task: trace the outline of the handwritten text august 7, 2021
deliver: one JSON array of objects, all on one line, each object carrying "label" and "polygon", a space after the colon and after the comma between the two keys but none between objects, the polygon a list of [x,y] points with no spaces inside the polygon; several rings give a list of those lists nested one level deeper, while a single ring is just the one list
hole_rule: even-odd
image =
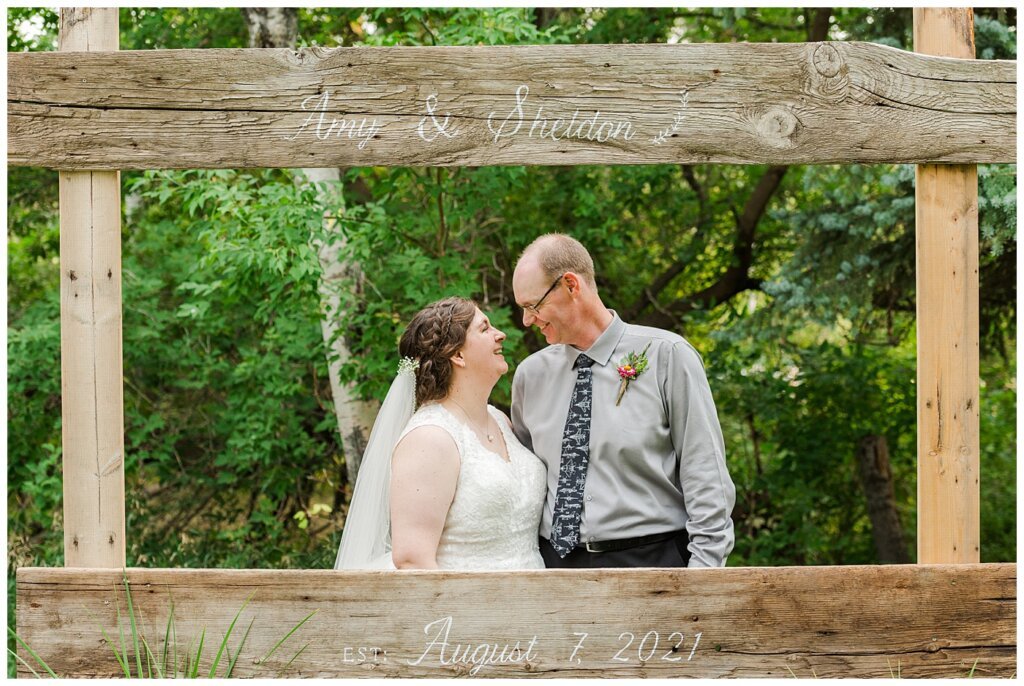
[{"label": "handwritten text august 7, 2021", "polygon": [[[467,667],[469,676],[475,675],[488,665],[521,664],[528,668],[544,655],[537,635],[510,643],[465,643],[452,641],[453,617],[447,616],[428,623],[424,628],[427,639],[422,650],[415,659],[404,661],[410,666]],[[606,655],[596,655],[587,644],[588,632],[573,632],[572,647],[568,654],[557,658],[566,660],[570,665],[581,665],[584,659],[619,663],[650,664],[654,662],[680,663],[692,661],[701,641],[702,633],[688,635],[678,631],[672,632],[666,637],[654,629],[642,634],[626,631],[619,634],[616,645],[617,650]],[[362,664],[368,662],[385,665],[388,660],[387,651],[378,647],[344,647],[342,651],[342,661],[349,664]]]}]

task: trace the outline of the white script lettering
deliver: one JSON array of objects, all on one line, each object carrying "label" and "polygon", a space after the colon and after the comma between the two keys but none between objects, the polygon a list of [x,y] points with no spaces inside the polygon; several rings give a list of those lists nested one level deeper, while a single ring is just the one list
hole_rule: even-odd
[{"label": "white script lettering", "polygon": [[[637,132],[629,121],[613,121],[602,119],[600,111],[596,111],[590,116],[577,121],[581,113],[577,108],[568,122],[563,118],[548,119],[543,116],[543,106],[538,106],[526,137],[546,138],[555,141],[574,138],[602,142],[619,138],[627,141],[632,139]],[[518,133],[523,124],[525,117],[524,107],[526,103],[529,91],[528,85],[521,85],[515,93],[516,103],[497,127],[494,123],[497,113],[492,111],[487,118],[487,124],[495,142],[504,137],[510,137]]]},{"label": "white script lettering", "polygon": [[580,636],[579,641],[573,650],[572,654],[569,658],[570,662],[574,659],[578,665],[581,663],[581,659],[576,655],[582,647],[584,642],[588,635],[588,633],[584,632],[573,632],[575,636]]},{"label": "white script lettering", "polygon": [[[435,112],[437,104],[437,94],[431,94],[426,99],[426,107],[428,115],[421,119],[417,128],[417,132],[421,139],[427,142],[433,142],[438,136],[442,135],[449,139],[457,136],[459,132],[458,128],[453,128],[449,132],[449,127],[450,115],[446,113],[444,117],[443,121],[438,121]],[[433,135],[428,138],[425,126],[428,116],[432,122],[434,128]]]},{"label": "white script lettering", "polygon": [[349,139],[357,139],[361,142],[356,147],[361,150],[381,132],[382,126],[375,118],[368,122],[364,117],[358,124],[356,119],[333,118],[329,123],[325,120],[329,102],[329,91],[325,90],[322,95],[309,96],[301,102],[302,110],[311,112],[297,132],[286,140],[294,140],[308,127],[315,122],[314,134],[318,140],[325,140],[333,135],[339,138],[347,134]]},{"label": "white script lettering", "polygon": [[[491,122],[496,113],[492,112],[488,115],[487,122],[488,128],[494,136],[494,143],[504,136],[511,136],[518,132],[522,125],[523,117],[523,111],[522,106],[526,99],[529,89],[527,85],[521,85],[516,92],[516,105],[503,121],[499,127],[495,129]],[[514,128],[506,132],[505,128],[515,117],[515,123]]]},{"label": "white script lettering", "polygon": [[476,645],[469,644],[449,643],[449,636],[453,623],[453,618],[449,616],[433,621],[425,626],[424,633],[429,635],[436,625],[436,634],[429,641],[420,657],[413,661],[407,661],[410,666],[419,665],[433,650],[437,649],[437,658],[441,665],[453,665],[457,663],[472,664],[469,675],[473,676],[486,664],[501,664],[527,662],[534,657],[532,652],[537,642],[537,635],[533,636],[525,650],[521,646],[522,641],[516,641],[515,645],[505,644],[506,645],[484,643]]}]

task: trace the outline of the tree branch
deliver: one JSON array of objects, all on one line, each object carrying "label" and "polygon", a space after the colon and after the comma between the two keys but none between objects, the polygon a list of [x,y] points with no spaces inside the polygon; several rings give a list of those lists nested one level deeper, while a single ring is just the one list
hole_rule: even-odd
[{"label": "tree branch", "polygon": [[[693,309],[714,306],[745,290],[760,289],[762,281],[748,275],[753,262],[753,249],[758,224],[789,166],[771,166],[764,173],[739,214],[733,211],[737,228],[736,240],[733,249],[734,261],[716,282],[695,294],[677,300],[663,307],[655,299],[684,268],[681,262],[674,263],[645,290],[644,297],[637,301],[626,313],[634,317],[651,305],[655,311],[641,318],[641,323],[664,328],[678,328],[679,319]],[[814,42],[827,40],[832,7],[806,9],[808,40]],[[703,190],[695,184],[692,170],[685,166],[682,172],[701,203]]]},{"label": "tree branch", "polygon": [[[663,311],[662,307],[657,301],[657,297],[669,284],[675,278],[684,271],[686,264],[683,260],[678,260],[671,265],[648,286],[644,290],[634,303],[623,311],[623,315],[626,320],[635,319],[645,308],[652,307],[656,310]],[[706,191],[695,176],[692,165],[679,165],[687,183],[694,192],[698,202],[698,216],[696,224],[698,232],[702,233],[709,228],[711,220],[711,212],[708,205]]]},{"label": "tree branch", "polygon": [[696,195],[698,200],[698,229],[703,229],[707,227],[710,222],[711,216],[711,212],[708,205],[706,192],[703,187],[696,178],[693,169],[693,165],[681,165],[681,169],[684,177],[687,182]]},{"label": "tree branch", "polygon": [[[679,326],[677,320],[694,309],[714,306],[746,290],[760,290],[762,281],[748,275],[753,262],[753,250],[758,224],[787,170],[788,166],[772,166],[765,171],[747,200],[741,212],[736,215],[736,238],[733,248],[733,262],[716,282],[696,293],[674,301],[641,318],[643,324],[664,328]],[[652,301],[659,291],[654,290],[654,286],[666,287],[671,279],[672,272],[678,273],[682,271],[682,263],[676,263],[656,280],[647,291],[648,299]]]}]

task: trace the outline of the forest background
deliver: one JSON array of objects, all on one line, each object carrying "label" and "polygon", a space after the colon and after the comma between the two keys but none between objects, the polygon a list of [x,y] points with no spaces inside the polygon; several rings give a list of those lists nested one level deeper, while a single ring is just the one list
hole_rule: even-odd
[{"label": "forest background", "polygon": [[[538,234],[567,231],[591,248],[604,301],[628,321],[664,327],[686,336],[703,355],[726,438],[729,468],[737,487],[736,544],[729,566],[827,565],[913,562],[915,555],[916,507],[914,166],[908,165],[696,165],[122,172],[123,330],[128,565],[149,567],[328,568],[333,564],[362,444],[397,365],[397,337],[419,306],[450,293],[474,298],[506,334],[511,367],[544,344],[536,332],[524,330],[512,297],[511,276],[517,254]],[[861,40],[912,50],[912,9],[767,9],[250,9],[122,8],[120,12],[121,49],[342,46]],[[13,600],[16,567],[63,565],[61,456],[58,187],[55,170],[8,168],[8,593]],[[1016,560],[1016,165],[979,166],[981,253],[981,560]],[[8,12],[8,51],[56,49],[57,14],[42,8],[10,8]],[[1015,9],[975,9],[977,58],[1016,59]],[[498,384],[492,401],[508,409],[511,373]]]}]

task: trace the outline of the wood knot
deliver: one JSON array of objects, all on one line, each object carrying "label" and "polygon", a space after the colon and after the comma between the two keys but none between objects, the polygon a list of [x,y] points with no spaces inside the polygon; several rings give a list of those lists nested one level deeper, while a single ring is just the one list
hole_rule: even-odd
[{"label": "wood knot", "polygon": [[69,270],[68,274],[71,281],[74,281],[78,279],[76,272],[73,270]]},{"label": "wood knot", "polygon": [[794,113],[781,107],[771,107],[762,114],[757,123],[757,130],[766,143],[777,148],[787,148],[795,145],[794,140],[799,132],[800,122]]},{"label": "wood knot", "polygon": [[848,97],[850,85],[849,71],[840,48],[830,43],[809,44],[806,60],[801,68],[807,93],[824,102],[840,103]]},{"label": "wood knot", "polygon": [[837,49],[832,45],[827,43],[823,43],[814,50],[812,61],[816,71],[823,76],[827,78],[833,78],[839,74],[843,65],[843,61]]}]

